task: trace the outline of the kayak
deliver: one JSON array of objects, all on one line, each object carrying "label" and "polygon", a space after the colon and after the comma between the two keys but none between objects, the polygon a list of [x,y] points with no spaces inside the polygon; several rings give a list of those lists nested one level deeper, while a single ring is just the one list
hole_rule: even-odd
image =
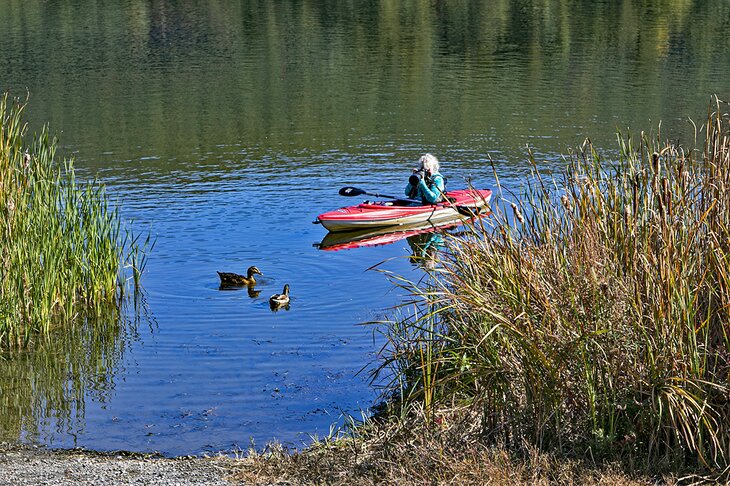
[{"label": "kayak", "polygon": [[492,196],[492,190],[482,190],[470,189],[450,191],[445,193],[449,201],[436,204],[418,205],[409,200],[367,201],[355,206],[346,207],[320,214],[314,222],[322,224],[325,228],[332,232],[359,230],[363,229],[428,223],[436,225],[470,219],[483,213]]}]

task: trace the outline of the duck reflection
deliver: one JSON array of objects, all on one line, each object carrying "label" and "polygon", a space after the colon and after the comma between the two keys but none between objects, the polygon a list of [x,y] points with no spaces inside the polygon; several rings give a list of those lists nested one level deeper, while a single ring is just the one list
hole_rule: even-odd
[{"label": "duck reflection", "polygon": [[260,294],[261,290],[255,288],[255,284],[247,285],[241,285],[227,284],[221,283],[219,286],[219,290],[224,291],[236,291],[241,290],[245,288],[249,297],[253,299],[257,298]]},{"label": "duck reflection", "polygon": [[220,283],[218,289],[221,291],[237,291],[241,290],[245,288],[250,299],[254,299],[260,296],[261,290],[256,288],[254,284],[240,284]]}]

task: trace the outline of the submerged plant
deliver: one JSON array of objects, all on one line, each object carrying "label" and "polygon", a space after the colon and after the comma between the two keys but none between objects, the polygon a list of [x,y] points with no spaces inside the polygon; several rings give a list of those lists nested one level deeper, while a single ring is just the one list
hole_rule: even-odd
[{"label": "submerged plant", "polygon": [[[144,252],[147,243],[141,244],[122,224],[118,209],[110,205],[103,185],[96,182],[77,183],[71,159],[58,163],[56,155],[56,139],[50,139],[47,126],[31,141],[27,140],[27,125],[21,120],[25,104],[17,102],[9,104],[7,94],[0,99],[0,253],[0,348],[28,345],[35,337],[47,336],[57,324],[106,312],[110,305],[118,306],[126,291],[130,278],[135,292],[140,289],[139,275],[145,264]],[[128,277],[124,266],[132,267],[132,276]]]},{"label": "submerged plant", "polygon": [[[390,368],[398,398],[407,403],[458,405],[480,411],[485,436],[507,444],[530,444],[591,455],[648,457],[652,463],[690,459],[709,467],[730,463],[730,122],[716,100],[717,111],[709,114],[703,151],[691,151],[641,135],[638,140],[619,134],[620,155],[617,161],[605,161],[588,141],[569,157],[563,177],[549,180],[536,170],[518,203],[493,206],[493,215],[466,237],[447,239],[447,251],[440,253],[439,269],[426,281],[406,285],[419,305],[415,316],[391,324],[379,374]],[[428,343],[430,366],[424,370],[422,359],[424,322],[436,320],[438,344]]]}]

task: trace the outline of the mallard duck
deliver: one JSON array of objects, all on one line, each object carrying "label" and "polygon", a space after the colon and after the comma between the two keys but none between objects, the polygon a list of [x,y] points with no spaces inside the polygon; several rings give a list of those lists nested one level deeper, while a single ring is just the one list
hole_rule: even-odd
[{"label": "mallard duck", "polygon": [[256,283],[254,276],[255,274],[264,275],[255,265],[248,268],[246,276],[234,273],[222,272],[217,272],[220,278],[221,285],[244,285],[251,286]]},{"label": "mallard duck", "polygon": [[269,301],[272,308],[277,308],[282,307],[288,305],[290,301],[289,294],[289,286],[290,285],[286,284],[283,289],[283,294],[275,294],[270,297]]}]

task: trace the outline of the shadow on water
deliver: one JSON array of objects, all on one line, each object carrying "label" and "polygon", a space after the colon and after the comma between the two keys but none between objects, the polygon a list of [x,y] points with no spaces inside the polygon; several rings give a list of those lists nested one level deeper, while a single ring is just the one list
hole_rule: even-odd
[{"label": "shadow on water", "polygon": [[[102,403],[108,402],[113,395],[118,373],[131,340],[136,339],[139,322],[139,311],[128,312],[113,305],[95,315],[81,318],[52,332],[50,336],[25,350],[17,351],[6,351],[0,354],[0,406],[4,412],[0,416],[0,439],[4,440],[36,442],[42,437],[69,434],[75,437],[75,431],[85,429],[85,416],[87,399]],[[130,313],[136,316],[131,320],[127,320]]]}]

